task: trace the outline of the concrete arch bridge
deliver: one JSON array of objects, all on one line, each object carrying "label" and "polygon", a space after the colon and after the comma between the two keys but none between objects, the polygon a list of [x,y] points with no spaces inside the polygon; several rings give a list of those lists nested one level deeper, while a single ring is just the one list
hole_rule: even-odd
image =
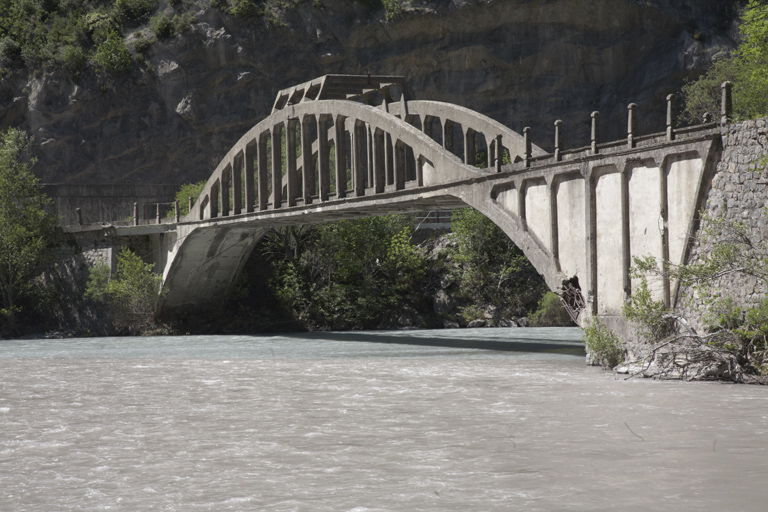
[{"label": "concrete arch bridge", "polygon": [[[720,149],[720,131],[715,123],[674,131],[669,120],[666,132],[640,137],[634,130],[633,109],[629,110],[628,139],[604,144],[598,140],[598,116],[593,114],[592,145],[567,151],[560,146],[560,124],[555,125],[555,152],[550,155],[530,142],[528,130],[522,135],[477,112],[449,103],[407,100],[403,77],[329,75],[279,92],[271,115],[254,126],[229,151],[212,174],[200,196],[190,204],[190,213],[175,223],[122,228],[120,234],[149,234],[158,250],[156,260],[169,292],[161,306],[161,314],[167,318],[217,299],[226,294],[258,240],[272,227],[432,209],[472,206],[498,225],[524,252],[552,290],[561,292],[564,282],[577,283],[584,301],[582,316],[617,317],[632,285],[629,275],[631,257],[650,254],[675,263],[684,262],[696,220],[695,213],[703,203]],[[653,291],[669,303],[675,301],[675,283],[664,282]]]}]

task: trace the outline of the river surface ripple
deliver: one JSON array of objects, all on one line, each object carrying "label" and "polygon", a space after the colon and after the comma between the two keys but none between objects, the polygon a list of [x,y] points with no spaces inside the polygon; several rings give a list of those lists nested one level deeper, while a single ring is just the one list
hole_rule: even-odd
[{"label": "river surface ripple", "polygon": [[585,365],[577,329],[543,329],[493,329],[246,336],[201,336],[0,341],[0,511],[130,510],[383,511],[649,511],[768,511],[768,387],[626,379]]}]

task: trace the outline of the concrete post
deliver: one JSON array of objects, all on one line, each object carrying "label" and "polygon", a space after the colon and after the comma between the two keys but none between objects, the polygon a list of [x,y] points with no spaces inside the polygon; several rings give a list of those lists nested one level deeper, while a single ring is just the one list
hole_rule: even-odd
[{"label": "concrete post", "polygon": [[384,136],[384,150],[385,172],[385,185],[394,185],[394,147],[392,141],[391,133],[386,132]]},{"label": "concrete post", "polygon": [[160,204],[161,203],[156,203],[156,222],[157,224],[161,224]]},{"label": "concrete post", "polygon": [[674,141],[673,118],[673,105],[674,95],[670,93],[666,98],[667,105],[666,122],[666,135],[667,141]]},{"label": "concrete post", "polygon": [[243,188],[242,177],[244,160],[243,162],[244,155],[235,156],[231,163],[230,177],[232,202],[231,207],[231,213],[234,215],[239,215],[242,211],[242,198]]},{"label": "concrete post", "polygon": [[256,150],[257,141],[252,141],[251,143],[247,144],[244,153],[245,194],[245,212],[250,213],[254,211],[256,191],[254,180],[255,171],[254,166],[255,159],[254,154]]},{"label": "concrete post", "polygon": [[352,158],[354,163],[354,168],[353,173],[355,195],[359,197],[365,195],[365,190],[367,175],[367,165],[368,157],[366,145],[367,139],[367,129],[366,124],[362,121],[355,121],[353,124],[353,132],[354,136],[353,145],[353,154]]},{"label": "concrete post", "polygon": [[219,192],[220,193],[219,204],[221,207],[221,216],[224,217],[229,216],[230,212],[231,180],[231,176],[232,170],[231,165],[228,165],[221,174]]},{"label": "concrete post", "polygon": [[175,222],[178,223],[179,223],[180,219],[180,212],[179,201],[177,200],[174,201],[175,217]]},{"label": "concrete post", "polygon": [[662,300],[666,306],[670,306],[671,302],[670,283],[670,279],[666,267],[670,257],[669,242],[669,216],[668,179],[667,174],[669,165],[666,161],[659,169],[660,202],[661,246],[662,252],[661,256],[662,274]]},{"label": "concrete post", "polygon": [[561,128],[563,123],[562,120],[557,120],[554,122],[555,130],[555,148],[554,153],[556,161],[561,161],[562,157],[561,156],[562,145],[561,134]]},{"label": "concrete post", "polygon": [[370,124],[366,123],[367,147],[367,170],[366,187],[374,187],[374,183],[373,142],[373,133]]},{"label": "concrete post", "polygon": [[272,178],[273,184],[272,188],[273,194],[273,209],[277,209],[281,208],[282,198],[282,154],[281,150],[282,140],[282,125],[273,126],[271,133],[272,161]]},{"label": "concrete post", "polygon": [[599,111],[594,111],[591,115],[591,149],[593,154],[598,154],[599,130]]},{"label": "concrete post", "polygon": [[298,119],[294,118],[287,121],[285,157],[286,163],[287,191],[287,199],[289,207],[295,206],[298,195],[298,181],[296,159],[297,161],[296,135],[296,131],[298,123]]},{"label": "concrete post", "polygon": [[532,148],[530,138],[530,134],[531,128],[526,126],[523,130],[525,150],[524,160],[526,168],[530,167],[531,161],[532,152]]},{"label": "concrete post", "polygon": [[78,221],[78,225],[82,225],[83,223],[82,217],[82,213],[80,208],[77,208],[75,209]]},{"label": "concrete post", "polygon": [[476,166],[476,145],[475,132],[469,128],[465,128],[464,140],[465,164],[469,165]]},{"label": "concrete post", "polygon": [[347,174],[347,165],[346,158],[347,154],[346,143],[345,117],[338,115],[334,123],[335,131],[335,160],[336,188],[337,198],[343,198],[346,196]]},{"label": "concrete post", "polygon": [[139,224],[138,211],[138,202],[134,202],[133,209],[133,224],[134,226],[138,226]]},{"label": "concrete post", "polygon": [[405,188],[406,168],[406,149],[404,144],[400,140],[396,140],[394,147],[394,166],[395,190],[401,190]]},{"label": "concrete post", "polygon": [[636,113],[637,105],[634,103],[630,103],[627,108],[628,108],[627,140],[628,148],[635,148],[635,143],[634,139],[636,130]]},{"label": "concrete post", "polygon": [[721,103],[721,123],[726,124],[731,121],[732,117],[732,86],[731,82],[727,81],[721,85],[722,96]]},{"label": "concrete post", "polygon": [[495,166],[496,164],[496,172],[501,172],[502,168],[503,152],[502,139],[502,135],[498,134],[495,139],[496,159]]},{"label": "concrete post", "polygon": [[371,151],[373,155],[373,178],[375,190],[376,193],[381,193],[385,191],[386,177],[386,168],[385,155],[386,151],[384,134],[381,130],[377,130],[373,135]]},{"label": "concrete post", "polygon": [[312,142],[311,138],[313,123],[317,122],[314,115],[306,115],[301,123],[302,151],[303,192],[304,204],[307,205],[312,203],[312,196],[316,189],[315,163],[312,152]]},{"label": "concrete post", "polygon": [[329,145],[328,134],[328,125],[329,117],[326,115],[321,115],[317,117],[318,141],[318,158],[319,192],[321,201],[327,201],[330,189]]},{"label": "concrete post", "polygon": [[269,132],[267,132],[259,136],[257,155],[258,163],[258,174],[257,181],[259,204],[259,210],[262,211],[268,208],[269,193],[268,158],[267,143],[270,137]]},{"label": "concrete post", "polygon": [[451,120],[445,119],[443,123],[443,145],[445,149],[454,154],[454,124]]}]

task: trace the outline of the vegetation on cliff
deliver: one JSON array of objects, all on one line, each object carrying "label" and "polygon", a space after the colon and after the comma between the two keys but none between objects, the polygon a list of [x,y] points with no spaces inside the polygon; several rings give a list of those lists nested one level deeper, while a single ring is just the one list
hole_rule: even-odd
[{"label": "vegetation on cliff", "polygon": [[729,80],[733,86],[733,114],[735,120],[752,119],[768,115],[768,96],[765,91],[768,86],[768,3],[764,0],[749,0],[739,28],[743,40],[736,50],[729,55],[718,58],[710,69],[701,77],[683,88],[684,108],[684,116],[691,122],[701,122],[703,113],[708,112],[716,115],[720,112],[721,84]]},{"label": "vegetation on cliff", "polygon": [[[214,8],[227,15],[241,18],[260,17],[275,25],[283,25],[282,14],[310,0],[170,0],[166,3],[157,0],[0,0],[0,78],[18,69],[35,74],[56,69],[65,69],[75,81],[85,71],[106,72],[116,75],[129,71],[133,66],[144,62],[144,54],[154,42],[185,32],[196,19],[197,14],[206,8]],[[384,0],[383,6],[388,20],[402,12],[402,0]],[[317,9],[323,9],[323,0],[315,0],[310,3]]]}]

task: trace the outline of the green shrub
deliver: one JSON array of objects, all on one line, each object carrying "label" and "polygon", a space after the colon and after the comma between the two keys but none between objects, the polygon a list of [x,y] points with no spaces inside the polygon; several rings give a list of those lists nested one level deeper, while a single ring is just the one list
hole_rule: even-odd
[{"label": "green shrub", "polygon": [[[204,188],[207,183],[207,180],[203,180],[196,183],[188,183],[181,185],[175,196],[175,198],[179,203],[180,216],[186,216],[189,212],[189,198],[192,197],[193,201],[197,201]],[[176,214],[173,209],[168,212],[167,217],[172,217]]]},{"label": "green shrub", "polygon": [[178,14],[173,16],[172,22],[173,26],[174,34],[180,34],[187,31],[195,20],[195,16],[191,14]]},{"label": "green shrub", "polygon": [[260,6],[258,0],[234,0],[230,12],[233,15],[239,17],[249,17],[258,15],[263,12],[263,6]]},{"label": "green shrub", "polygon": [[115,8],[119,15],[128,20],[136,20],[147,19],[157,8],[159,3],[158,0],[115,0]]},{"label": "green shrub", "polygon": [[547,292],[539,302],[537,310],[529,317],[532,326],[572,326],[573,322],[563,305],[558,295],[552,292]]},{"label": "green shrub", "polygon": [[141,33],[133,42],[134,49],[137,54],[142,54],[146,53],[151,46],[153,42],[149,39],[145,38]]},{"label": "green shrub", "polygon": [[699,120],[703,111],[713,112],[717,115],[720,111],[721,83],[727,80],[733,84],[733,117],[737,120],[757,118],[768,115],[768,95],[765,94],[768,81],[768,4],[763,0],[749,0],[742,18],[742,23],[739,29],[742,41],[732,55],[720,59],[699,79],[685,86],[682,91],[685,104],[684,115],[689,120]]},{"label": "green shrub", "polygon": [[64,67],[75,80],[87,67],[88,57],[85,51],[80,46],[69,45],[62,47],[60,54],[61,62]]},{"label": "green shrub", "polygon": [[620,341],[599,319],[594,318],[586,325],[582,338],[588,351],[593,357],[596,362],[604,367],[612,368],[619,364],[623,359],[623,352]]},{"label": "green shrub", "polygon": [[22,49],[20,44],[8,36],[6,36],[0,39],[0,67],[9,68],[23,66]]},{"label": "green shrub", "polygon": [[90,35],[92,42],[97,45],[104,43],[112,32],[116,32],[120,33],[122,29],[121,24],[108,14],[103,12],[91,12],[85,16],[84,24],[86,32]]},{"label": "green shrub", "polygon": [[385,15],[387,22],[393,19],[402,13],[402,9],[401,0],[383,0],[383,4],[385,9]]},{"label": "green shrub", "polygon": [[654,300],[645,275],[635,269],[632,276],[638,279],[638,287],[632,293],[628,301],[624,303],[622,312],[625,318],[635,323],[638,327],[638,334],[650,343],[656,343],[671,333],[672,322],[669,317],[670,309],[661,301]]},{"label": "green shrub", "polygon": [[148,330],[155,322],[155,311],[159,301],[166,290],[161,291],[162,276],[153,272],[153,265],[144,263],[141,258],[125,246],[118,255],[116,275],[111,275],[109,267],[102,265],[94,267],[90,274],[86,290],[86,296],[109,307],[113,315],[116,327],[131,334],[139,334]]},{"label": "green shrub", "polygon": [[501,316],[520,316],[533,309],[545,291],[545,285],[524,254],[500,228],[479,212],[471,208],[453,211],[451,219],[452,238],[456,245],[448,250],[450,259],[455,265],[454,276],[460,290],[456,297],[459,302],[484,305],[494,304]]},{"label": "green shrub", "polygon": [[112,74],[119,74],[128,71],[132,65],[131,57],[122,38],[117,32],[113,31],[109,35],[106,41],[99,45],[96,51],[95,57],[95,61],[107,71]]},{"label": "green shrub", "polygon": [[157,39],[163,39],[171,37],[174,35],[174,26],[172,21],[166,14],[162,13],[157,16],[153,17],[151,23],[151,30]]}]

